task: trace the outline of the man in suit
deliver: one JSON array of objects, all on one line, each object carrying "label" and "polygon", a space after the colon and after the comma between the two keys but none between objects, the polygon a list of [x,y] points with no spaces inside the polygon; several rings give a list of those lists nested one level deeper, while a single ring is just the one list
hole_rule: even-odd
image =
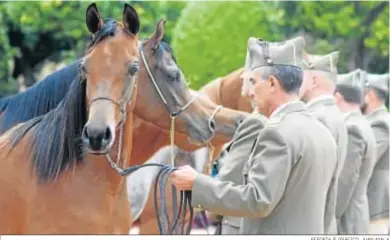
[{"label": "man in suit", "polygon": [[[177,188],[183,190],[192,190],[192,203],[207,210],[226,216],[241,217],[239,229],[239,234],[324,234],[324,216],[326,197],[326,193],[330,185],[337,162],[337,147],[331,132],[313,116],[306,111],[304,103],[298,100],[298,92],[303,79],[302,60],[304,45],[303,37],[293,43],[289,42],[268,42],[260,39],[250,38],[248,42],[248,48],[251,53],[250,61],[255,62],[249,70],[244,71],[243,75],[244,81],[249,81],[248,93],[257,106],[258,112],[267,117],[267,121],[257,135],[255,141],[248,141],[249,152],[244,155],[239,154],[240,148],[235,148],[234,144],[241,145],[239,141],[245,141],[249,134],[237,137],[225,158],[233,158],[225,162],[245,162],[241,170],[241,183],[235,183],[229,180],[218,180],[202,174],[187,166],[175,171],[172,175],[172,181]],[[236,131],[246,131],[244,126]]]},{"label": "man in suit", "polygon": [[390,77],[389,73],[385,74],[374,74],[366,73],[366,87],[363,107],[362,110],[370,124],[375,136],[377,155],[373,172],[368,185],[367,193],[369,206],[370,220],[370,234],[388,234],[389,216],[389,141],[390,115],[387,110],[385,104],[389,99],[389,87]]},{"label": "man in suit", "polygon": [[325,226],[324,226],[326,234],[337,234],[337,224],[335,215],[337,194],[338,179],[345,160],[347,145],[347,132],[343,115],[337,105],[333,94],[335,90],[337,81],[337,65],[339,53],[338,51],[325,55],[318,55],[304,54],[304,79],[300,91],[300,98],[305,102],[309,112],[311,112],[316,116],[328,127],[336,141],[338,148],[338,158],[336,171],[334,175],[328,192],[326,209],[324,219]]},{"label": "man in suit", "polygon": [[376,157],[375,138],[372,130],[368,122],[360,111],[363,98],[364,73],[359,69],[347,74],[338,75],[338,82],[335,93],[336,101],[340,109],[345,115],[348,136],[347,151],[347,155],[339,179],[336,210],[336,217],[338,221],[338,234],[368,234],[369,215],[367,195],[367,185],[372,173]]}]

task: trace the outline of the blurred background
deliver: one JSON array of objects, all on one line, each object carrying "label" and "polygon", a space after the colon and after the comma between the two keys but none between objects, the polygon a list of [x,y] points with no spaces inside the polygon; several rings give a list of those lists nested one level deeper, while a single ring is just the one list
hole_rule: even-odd
[{"label": "blurred background", "polygon": [[[389,71],[389,1],[369,1],[228,1],[209,2],[203,1],[111,1],[96,2],[102,18],[113,17],[120,21],[124,2],[131,3],[140,15],[141,27],[140,39],[148,37],[152,34],[159,19],[166,19],[164,40],[173,47],[179,65],[182,69],[191,88],[197,89],[217,77],[225,75],[244,65],[247,40],[251,36],[271,41],[279,41],[299,35],[304,35],[307,42],[307,52],[314,54],[324,54],[338,49],[341,55],[338,66],[340,74],[359,68],[372,73],[384,73]],[[63,1],[44,1],[26,2],[0,2],[0,98],[23,91],[50,73],[83,56],[84,50],[90,39],[90,35],[85,24],[85,10],[91,2]]]}]

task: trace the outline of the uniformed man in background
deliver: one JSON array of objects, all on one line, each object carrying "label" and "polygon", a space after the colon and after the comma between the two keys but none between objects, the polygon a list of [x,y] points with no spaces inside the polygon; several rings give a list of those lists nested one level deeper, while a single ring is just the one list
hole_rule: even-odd
[{"label": "uniformed man in background", "polygon": [[304,56],[304,79],[300,91],[300,97],[302,101],[306,102],[306,107],[326,125],[330,130],[338,146],[338,155],[337,168],[333,176],[332,182],[327,195],[327,204],[324,219],[325,234],[337,234],[337,223],[335,215],[338,183],[338,179],[343,166],[346,154],[347,144],[347,132],[343,115],[337,105],[333,94],[335,90],[337,81],[337,67],[339,52],[337,51],[326,55],[314,55],[306,53]]},{"label": "uniformed man in background", "polygon": [[368,234],[369,220],[369,213],[367,195],[367,186],[373,170],[376,158],[375,138],[372,130],[367,120],[362,114],[360,110],[363,98],[364,78],[364,72],[358,69],[347,74],[338,75],[338,82],[335,93],[336,101],[341,111],[345,113],[345,118],[348,136],[347,153],[343,168],[340,175],[337,195],[336,216],[338,220],[338,234]]},{"label": "uniformed man in background", "polygon": [[367,191],[370,217],[370,234],[388,234],[389,216],[389,143],[390,115],[386,107],[388,107],[389,95],[389,87],[390,77],[389,73],[385,74],[374,74],[366,73],[366,87],[363,107],[362,110],[368,120],[375,135],[376,143],[377,155],[373,172],[369,182]]},{"label": "uniformed man in background", "polygon": [[[188,166],[182,168],[172,173],[172,182],[179,190],[192,190],[192,204],[213,212],[226,216],[242,217],[239,228],[239,234],[324,234],[324,214],[327,194],[337,163],[337,148],[336,143],[330,131],[313,116],[306,111],[304,103],[299,101],[298,94],[303,79],[302,58],[305,43],[303,38],[293,44],[286,42],[268,42],[260,39],[250,38],[248,42],[248,49],[254,52],[257,64],[243,74],[244,81],[250,81],[249,95],[256,104],[259,112],[269,119],[257,136],[255,141],[249,142],[250,148],[249,154],[241,155],[239,159],[232,159],[228,162],[245,161],[241,174],[242,183],[237,183],[227,180],[214,179],[198,172]],[[240,149],[233,146],[225,157],[234,157]],[[236,137],[235,143],[243,139]]]}]

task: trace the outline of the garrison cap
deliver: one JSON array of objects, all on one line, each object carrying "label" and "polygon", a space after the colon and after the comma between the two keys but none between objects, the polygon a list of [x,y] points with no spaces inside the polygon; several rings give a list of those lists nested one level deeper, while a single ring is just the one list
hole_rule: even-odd
[{"label": "garrison cap", "polygon": [[368,88],[374,88],[379,90],[382,91],[387,94],[389,93],[390,75],[389,73],[382,74],[378,74],[366,73],[365,78],[365,87]]},{"label": "garrison cap", "polygon": [[355,70],[345,74],[341,74],[337,75],[337,80],[336,91],[342,94],[345,100],[348,102],[358,103],[361,104],[363,100],[364,85],[366,73],[362,70],[361,69],[357,69]]},{"label": "garrison cap", "polygon": [[[285,41],[279,42],[272,42],[266,41],[252,37],[248,38],[247,52],[244,71],[251,71],[258,68],[268,66],[280,65],[291,66],[295,66],[303,69],[303,62],[302,64],[303,53],[305,45],[305,41],[303,37],[299,36]],[[249,85],[248,81],[244,81],[242,89],[242,95],[247,97],[249,89]]]},{"label": "garrison cap", "polygon": [[304,52],[303,61],[303,65],[305,70],[317,70],[332,73],[337,74],[337,66],[339,58],[339,51],[334,51],[334,52],[324,55],[316,55],[305,53]]},{"label": "garrison cap", "polygon": [[346,85],[356,87],[362,89],[364,88],[365,82],[365,78],[366,74],[364,71],[360,69],[357,69],[355,70],[345,74],[338,74],[337,77],[337,84],[340,85]]}]

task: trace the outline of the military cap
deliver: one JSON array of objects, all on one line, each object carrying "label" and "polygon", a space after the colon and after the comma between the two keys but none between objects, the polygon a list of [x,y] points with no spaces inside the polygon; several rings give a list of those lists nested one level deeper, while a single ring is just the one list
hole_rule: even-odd
[{"label": "military cap", "polygon": [[286,65],[295,66],[302,68],[302,61],[305,42],[303,37],[298,37],[284,41],[280,42],[271,42],[265,41],[261,39],[257,39],[251,36],[248,40],[246,68],[250,70],[264,66],[282,65]]},{"label": "military cap", "polygon": [[303,59],[303,65],[305,70],[317,70],[332,73],[337,74],[337,67],[339,56],[339,51],[334,51],[334,52],[324,55],[315,55],[304,52]]},{"label": "military cap", "polygon": [[366,73],[365,76],[365,87],[368,88],[374,88],[379,90],[382,91],[387,94],[389,93],[390,75],[389,73],[383,74],[378,74]]},{"label": "military cap", "polygon": [[340,85],[346,85],[356,87],[362,89],[364,88],[365,82],[365,77],[366,73],[362,70],[361,69],[357,69],[355,70],[345,74],[338,74],[337,77],[337,84]]},{"label": "military cap", "polygon": [[355,70],[345,74],[341,74],[337,75],[337,80],[336,91],[342,94],[345,100],[348,102],[358,103],[361,104],[363,99],[365,76],[365,72],[360,69]]},{"label": "military cap", "polygon": [[[284,65],[287,66],[295,66],[303,69],[303,65],[302,61],[305,44],[304,38],[300,36],[295,38],[280,42],[272,42],[266,41],[252,37],[248,39],[246,60],[245,63],[245,71],[249,71],[257,69],[266,66]],[[245,96],[248,94],[249,89],[249,85],[248,81],[244,81],[242,91],[242,95]]]}]

